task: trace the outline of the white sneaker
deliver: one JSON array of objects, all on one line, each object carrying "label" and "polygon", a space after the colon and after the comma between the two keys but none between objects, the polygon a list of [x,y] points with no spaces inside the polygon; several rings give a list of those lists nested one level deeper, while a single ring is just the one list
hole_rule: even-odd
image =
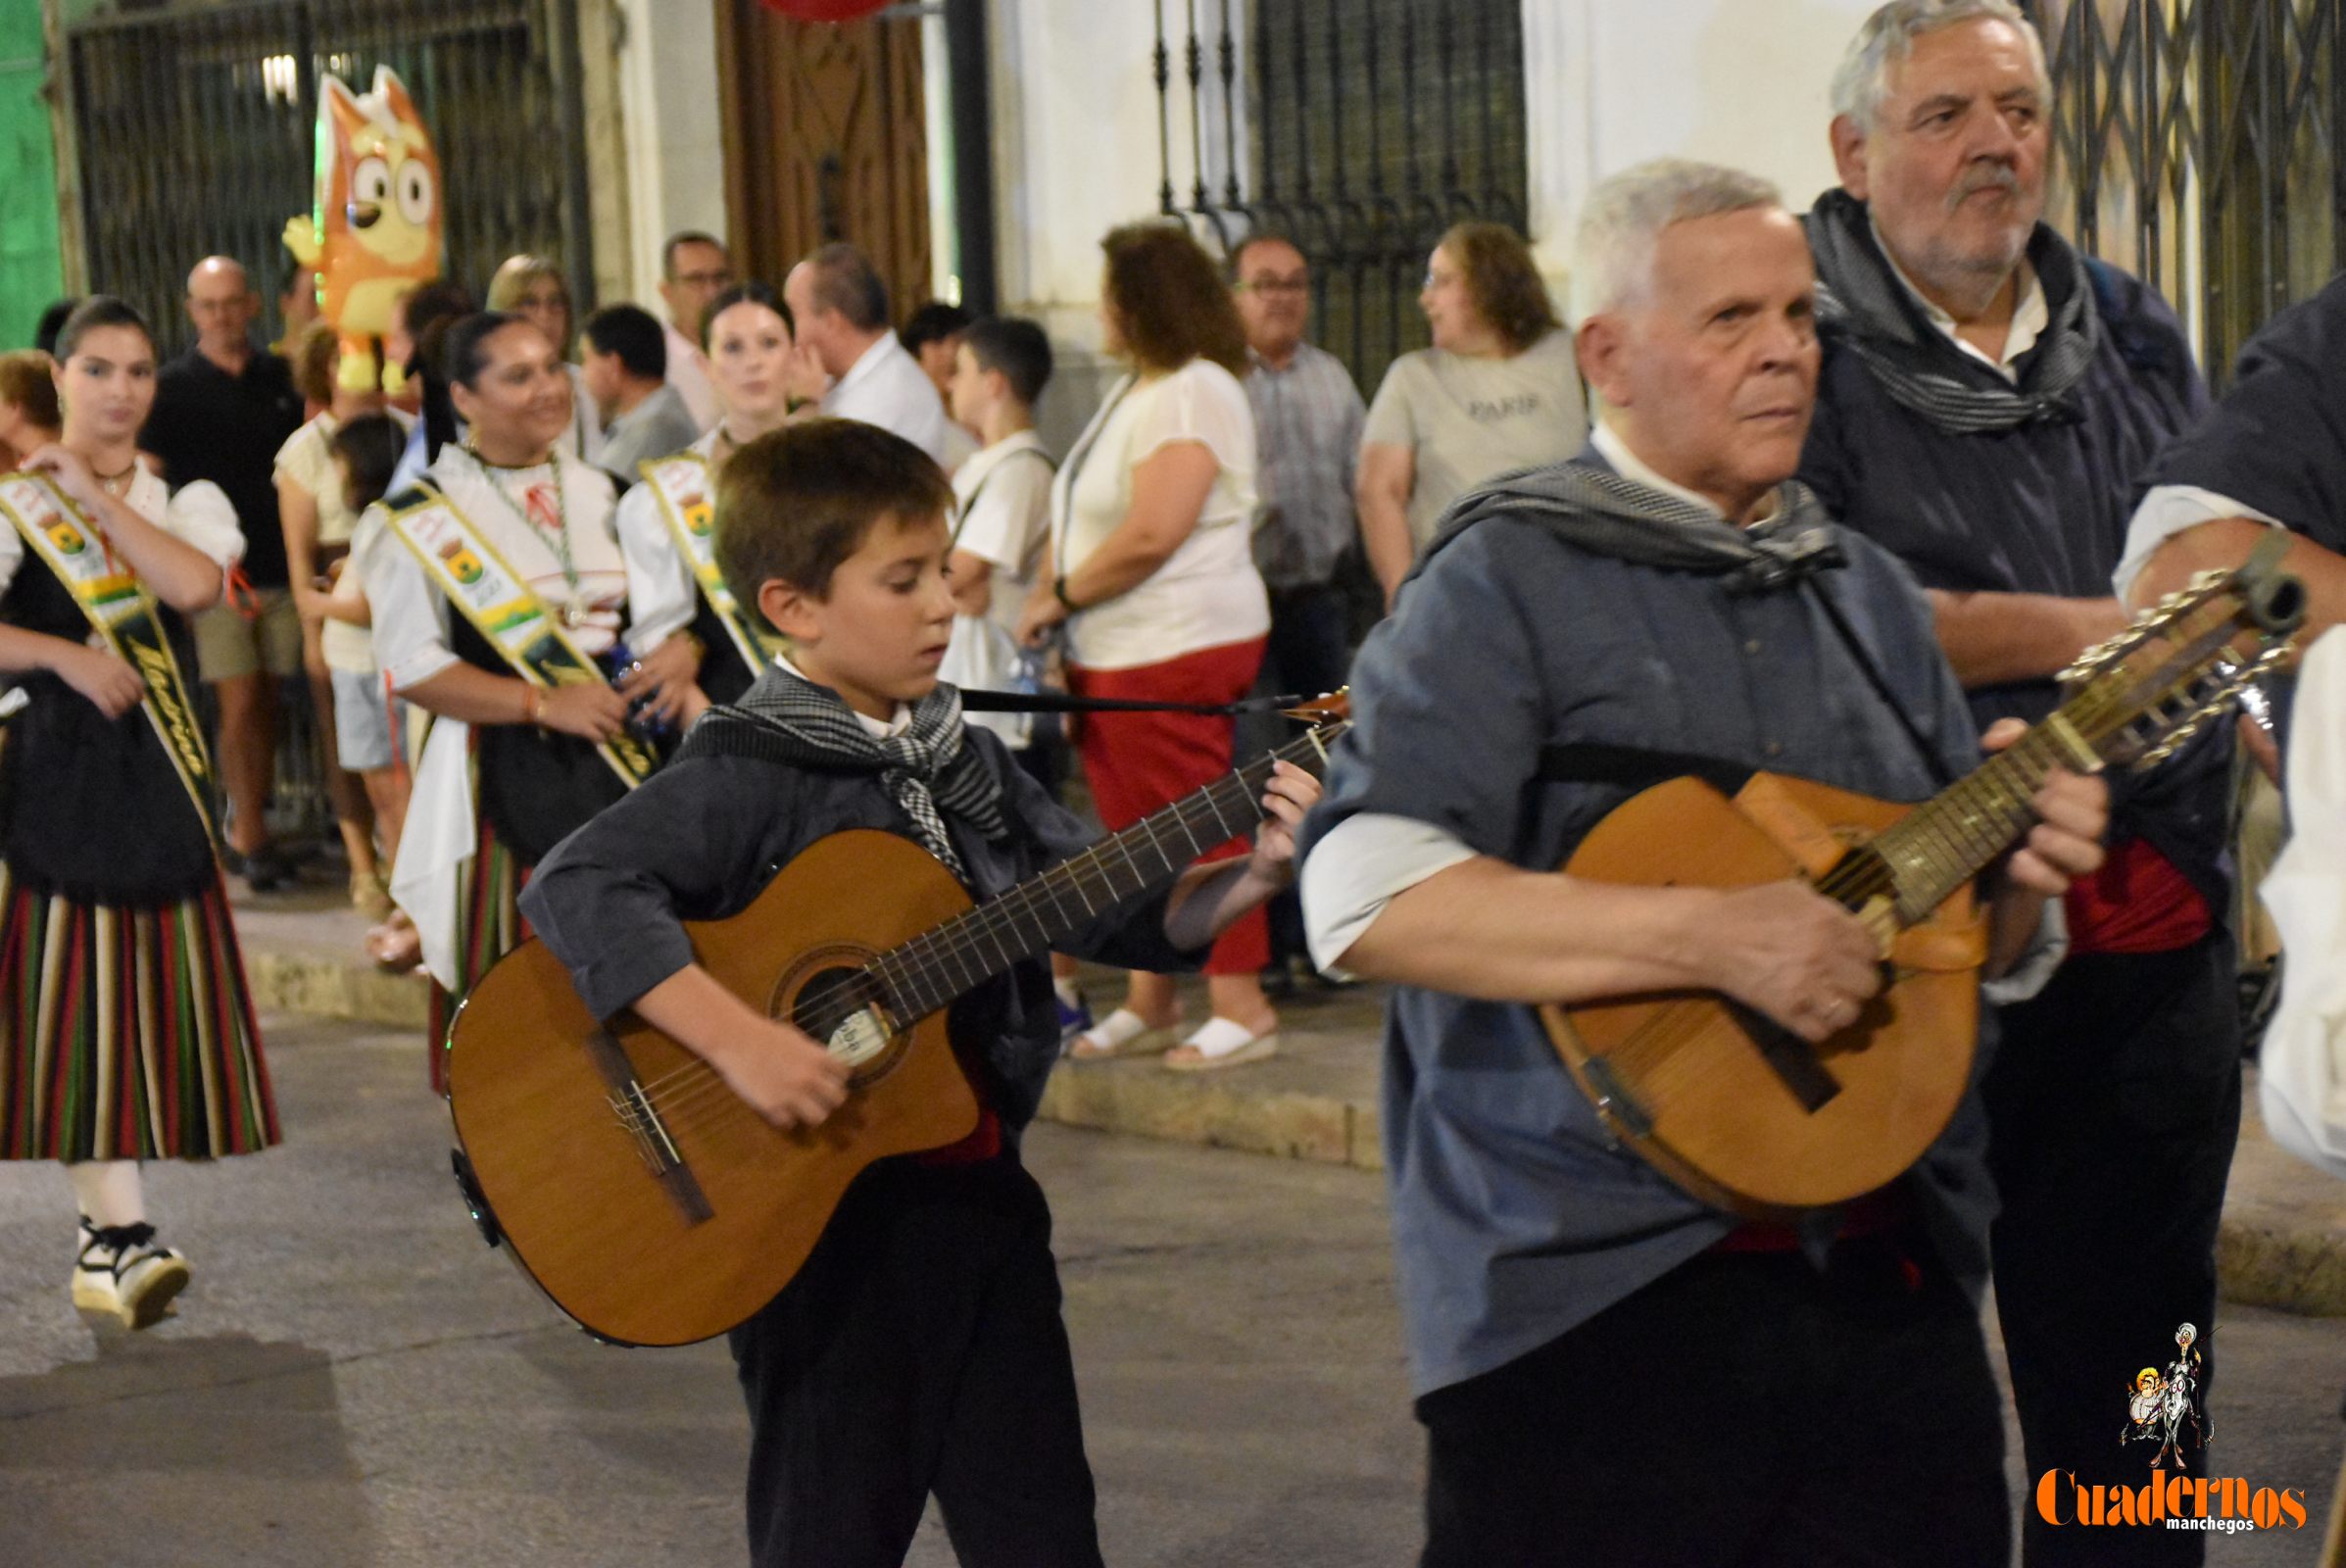
[{"label": "white sneaker", "polygon": [[131,1331],[147,1328],[173,1312],[172,1299],[189,1282],[190,1269],[182,1254],[156,1243],[153,1225],[98,1228],[84,1217],[80,1223],[80,1248],[73,1279],[73,1297],[75,1307],[91,1314],[110,1317]]}]

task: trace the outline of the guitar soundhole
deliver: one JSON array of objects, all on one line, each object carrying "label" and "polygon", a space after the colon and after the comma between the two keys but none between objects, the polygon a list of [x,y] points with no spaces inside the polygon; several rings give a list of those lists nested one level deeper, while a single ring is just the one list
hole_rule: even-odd
[{"label": "guitar soundhole", "polygon": [[855,1085],[867,1084],[889,1071],[903,1055],[908,1038],[885,1009],[885,993],[878,979],[862,965],[868,955],[845,952],[812,956],[783,980],[776,1001],[787,998],[787,1016],[792,1023],[851,1064]]}]

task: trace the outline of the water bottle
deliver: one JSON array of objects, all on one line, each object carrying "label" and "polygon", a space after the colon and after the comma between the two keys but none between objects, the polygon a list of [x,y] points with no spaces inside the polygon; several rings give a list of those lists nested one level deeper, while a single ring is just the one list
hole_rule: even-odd
[{"label": "water bottle", "polygon": [[[674,735],[673,723],[665,717],[651,715],[649,711],[652,697],[648,694],[633,700],[629,709],[627,727],[641,741],[651,746]],[[621,636],[597,659],[608,678],[614,686],[640,664]]]}]

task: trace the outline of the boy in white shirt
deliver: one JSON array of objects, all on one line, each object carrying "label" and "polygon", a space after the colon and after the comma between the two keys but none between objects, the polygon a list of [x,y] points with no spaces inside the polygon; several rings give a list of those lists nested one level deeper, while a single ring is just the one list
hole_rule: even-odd
[{"label": "boy in white shirt", "polygon": [[[953,418],[978,432],[983,446],[961,466],[953,479],[957,515],[950,566],[958,614],[940,677],[961,689],[1000,690],[1014,678],[1017,654],[1014,632],[1050,527],[1050,490],[1057,466],[1035,433],[1033,408],[1052,370],[1051,350],[1040,325],[1020,318],[994,318],[972,323],[957,346],[949,390]],[[967,721],[996,731],[1031,773],[1043,759],[1031,757],[1034,725],[1029,714],[970,713]],[[1056,781],[1037,775],[1048,789]]]},{"label": "boy in white shirt", "polygon": [[[1035,433],[1033,410],[1053,369],[1049,338],[1037,323],[1021,318],[991,318],[969,324],[957,342],[946,394],[953,422],[978,432],[982,446],[953,471],[956,520],[949,571],[958,613],[939,677],[962,689],[1005,690],[1015,678],[1018,654],[1014,633],[1050,530],[1050,492],[1057,465]],[[1055,797],[1063,778],[1065,757],[1054,718],[1013,713],[968,712],[964,722],[991,729],[1004,741],[1018,764]],[[1093,1026],[1093,1017],[1075,984],[1075,961],[1054,954],[1052,965],[1063,1041]]]}]

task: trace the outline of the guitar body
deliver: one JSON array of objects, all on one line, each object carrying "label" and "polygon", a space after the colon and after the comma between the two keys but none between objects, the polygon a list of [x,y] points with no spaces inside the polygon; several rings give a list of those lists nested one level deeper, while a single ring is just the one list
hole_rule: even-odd
[{"label": "guitar body", "polygon": [[[881,1157],[952,1145],[976,1128],[979,1105],[948,1041],[945,1012],[875,1036],[876,1054],[855,1066],[850,1100],[818,1129],[782,1133],[736,1097],[702,1059],[626,1012],[606,1033],[580,1001],[564,966],[536,940],[504,957],[468,995],[452,1030],[449,1086],[457,1138],[486,1214],[518,1265],[563,1310],[598,1338],[638,1347],[682,1345],[724,1333],[763,1307],[798,1272],[854,1178]],[[730,919],[685,925],[699,962],[732,993],[770,1016],[795,1016],[863,963],[971,906],[955,878],[916,844],[885,832],[858,829],[822,838],[791,861],[749,907]]]},{"label": "guitar body", "polygon": [[[1542,1021],[1569,1070],[1614,1134],[1685,1191],[1746,1217],[1776,1219],[1853,1199],[1888,1184],[1914,1163],[1944,1130],[1967,1092],[1976,1048],[1978,970],[1985,952],[1985,924],[1966,888],[1888,946],[1895,979],[1844,1032],[1815,1047],[1708,992],[1660,994],[1542,1009]],[[1760,773],[1732,800],[1701,780],[1682,777],[1644,791],[1610,813],[1577,848],[1564,869],[1573,876],[1617,884],[1733,889],[1797,876],[1818,879],[1846,853],[1903,817],[1911,808],[1779,775]],[[1870,911],[1885,933],[1884,910]]]}]

